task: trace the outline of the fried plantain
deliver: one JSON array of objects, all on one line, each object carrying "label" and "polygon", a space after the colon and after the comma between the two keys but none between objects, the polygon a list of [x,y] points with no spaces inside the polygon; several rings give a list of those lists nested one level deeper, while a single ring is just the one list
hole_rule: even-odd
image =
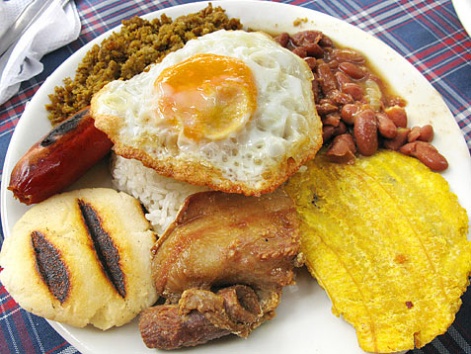
[{"label": "fried plantain", "polygon": [[329,162],[324,154],[320,154],[308,164],[306,169],[290,178],[285,188],[295,201],[301,221],[301,251],[305,254],[307,268],[326,291],[332,302],[334,315],[341,316],[355,327],[360,347],[366,351],[383,353],[401,351],[423,346],[448,329],[461,305],[460,297],[467,288],[471,271],[471,242],[467,241],[468,217],[465,209],[461,207],[455,194],[451,192],[448,183],[440,174],[432,172],[416,160],[393,151],[383,151],[373,156],[359,158],[354,165],[342,165]]}]

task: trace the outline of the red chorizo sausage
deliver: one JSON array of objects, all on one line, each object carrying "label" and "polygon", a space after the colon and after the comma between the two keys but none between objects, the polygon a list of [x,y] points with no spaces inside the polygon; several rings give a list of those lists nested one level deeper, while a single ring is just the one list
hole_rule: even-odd
[{"label": "red chorizo sausage", "polygon": [[88,106],[69,118],[53,129],[42,139],[30,148],[15,166],[11,174],[9,189],[19,201],[28,205],[40,202],[61,191],[77,180],[89,169],[105,156],[111,149],[112,143],[104,133],[95,128],[94,119],[90,116]]}]

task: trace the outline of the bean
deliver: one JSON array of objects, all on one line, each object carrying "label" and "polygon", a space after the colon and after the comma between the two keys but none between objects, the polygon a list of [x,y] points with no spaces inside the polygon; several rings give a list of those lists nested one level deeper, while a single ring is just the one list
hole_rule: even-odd
[{"label": "bean", "polygon": [[330,161],[338,163],[344,163],[348,164],[354,162],[356,149],[355,144],[353,138],[350,134],[342,134],[335,137],[331,145],[327,150],[326,155]]},{"label": "bean", "polygon": [[432,142],[434,134],[433,127],[430,125],[426,125],[421,127],[417,126],[414,126],[411,130],[408,136],[408,142],[413,142],[417,140],[428,142]]},{"label": "bean", "polygon": [[341,121],[340,121],[337,127],[335,127],[334,136],[340,135],[346,133],[347,133],[347,127],[345,123]]},{"label": "bean", "polygon": [[407,140],[410,129],[406,128],[398,127],[396,131],[396,135],[395,137],[391,139],[387,139],[383,140],[383,147],[390,150],[398,151],[403,145],[407,143]]},{"label": "bean", "polygon": [[297,46],[303,46],[307,44],[316,43],[317,43],[321,40],[323,36],[322,32],[318,31],[310,30],[306,30],[308,31],[302,31],[295,34],[291,36],[291,39],[293,43]]},{"label": "bean", "polygon": [[433,139],[434,135],[434,131],[432,126],[428,124],[421,127],[420,130],[419,140],[427,142],[431,142]]},{"label": "bean", "polygon": [[448,168],[448,163],[445,157],[438,152],[438,151],[434,146],[427,142],[421,141],[413,141],[415,142],[408,143],[402,146],[399,150],[402,153],[406,155],[415,157],[432,170],[435,171],[443,171]]},{"label": "bean", "polygon": [[355,83],[344,83],[341,87],[341,91],[349,95],[356,101],[361,101],[364,95],[363,88],[359,85]]},{"label": "bean", "polygon": [[324,144],[328,142],[333,138],[339,135],[341,135],[347,133],[347,128],[345,124],[341,121],[335,126],[333,125],[323,124],[323,142]]},{"label": "bean", "polygon": [[318,58],[322,58],[324,55],[324,51],[320,45],[316,43],[310,43],[303,46],[304,49],[305,47],[308,56],[310,56]]},{"label": "bean", "polygon": [[302,58],[303,58],[307,57],[307,49],[306,51],[305,47],[297,47],[293,49],[292,52]]},{"label": "bean", "polygon": [[414,128],[413,126],[409,133],[407,139],[408,142],[413,142],[417,140],[420,136],[420,127],[416,126]]},{"label": "bean", "polygon": [[339,62],[336,60],[331,60],[327,62],[328,65],[332,71],[332,72],[336,72],[338,68]]},{"label": "bean", "polygon": [[327,98],[331,100],[334,103],[338,105],[343,105],[351,103],[354,101],[351,95],[342,92],[336,89],[334,89],[327,94]]},{"label": "bean", "polygon": [[333,104],[331,101],[327,102],[323,101],[316,105],[316,108],[319,115],[326,115],[330,113],[337,112],[338,110],[338,106]]},{"label": "bean", "polygon": [[336,71],[334,75],[337,81],[337,83],[338,87],[342,87],[343,85],[348,83],[352,83],[352,81],[350,77],[344,73],[340,71]]},{"label": "bean", "polygon": [[365,109],[367,110],[362,111],[355,116],[355,120],[354,124],[353,133],[356,143],[358,150],[362,155],[367,156],[371,156],[377,151],[378,147],[377,120],[376,122],[375,112],[370,109]]},{"label": "bean", "polygon": [[365,63],[365,59],[363,55],[362,55],[356,51],[349,49],[334,49],[331,54],[331,58],[334,59],[339,60],[337,61],[342,62],[346,61],[355,63],[359,64],[363,64]]},{"label": "bean", "polygon": [[339,113],[337,112],[333,113],[331,113],[327,115],[322,119],[322,123],[325,125],[330,125],[336,127],[339,125],[341,118]]},{"label": "bean", "polygon": [[317,72],[319,79],[321,88],[324,93],[325,94],[327,94],[331,91],[337,89],[336,82],[335,78],[331,71],[329,66],[323,61],[319,61],[318,64],[317,68]]},{"label": "bean", "polygon": [[352,78],[358,80],[364,78],[366,75],[366,73],[362,68],[355,64],[350,62],[341,62],[338,67],[343,72]]},{"label": "bean", "polygon": [[354,117],[360,110],[360,105],[356,103],[352,103],[350,104],[345,104],[342,108],[340,112],[341,117],[344,122],[348,124],[353,124],[354,122]]},{"label": "bean", "polygon": [[376,113],[376,115],[378,123],[378,130],[381,136],[388,139],[394,139],[397,134],[397,128],[393,121],[387,116],[387,114],[380,112]]},{"label": "bean", "polygon": [[334,135],[335,131],[335,127],[333,126],[327,125],[323,125],[322,128],[322,134],[323,142],[325,143],[331,140],[331,139]]},{"label": "bean", "polygon": [[316,58],[312,57],[305,57],[304,59],[308,65],[310,67],[311,71],[315,69],[317,65],[317,61]]},{"label": "bean", "polygon": [[281,46],[286,48],[287,47],[290,40],[290,37],[288,33],[285,32],[280,34],[274,38]]},{"label": "bean", "polygon": [[319,42],[320,45],[325,48],[328,47],[334,47],[334,43],[333,42],[328,36],[324,35],[323,34]]},{"label": "bean", "polygon": [[407,114],[404,108],[397,105],[394,106],[385,108],[384,110],[385,112],[394,123],[397,127],[401,127],[406,128],[408,123]]}]

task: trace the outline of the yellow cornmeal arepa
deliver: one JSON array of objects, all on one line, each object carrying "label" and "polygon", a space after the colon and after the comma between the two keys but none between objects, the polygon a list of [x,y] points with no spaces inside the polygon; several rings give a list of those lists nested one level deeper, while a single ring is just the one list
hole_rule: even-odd
[{"label": "yellow cornmeal arepa", "polygon": [[307,169],[294,175],[287,183],[286,190],[295,200],[301,221],[301,250],[305,255],[308,269],[326,291],[332,302],[334,314],[342,317],[356,328],[359,344],[363,350],[382,353],[399,351],[423,346],[448,329],[461,305],[461,296],[469,283],[471,268],[471,243],[467,240],[468,216],[442,176],[431,171],[415,159],[390,151],[385,151],[368,158],[359,158],[353,166],[330,163],[323,153],[307,164]]}]

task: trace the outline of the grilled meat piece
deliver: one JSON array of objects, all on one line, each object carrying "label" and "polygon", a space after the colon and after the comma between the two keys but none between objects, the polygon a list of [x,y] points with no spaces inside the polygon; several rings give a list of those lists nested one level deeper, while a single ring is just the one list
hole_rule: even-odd
[{"label": "grilled meat piece", "polygon": [[237,285],[222,289],[215,293],[209,290],[195,289],[185,290],[177,304],[156,306],[145,310],[140,317],[139,326],[143,340],[148,347],[157,347],[161,349],[174,349],[184,346],[195,346],[231,333],[235,333],[242,337],[247,337],[252,329],[260,324],[263,313],[257,295],[249,286]]}]

